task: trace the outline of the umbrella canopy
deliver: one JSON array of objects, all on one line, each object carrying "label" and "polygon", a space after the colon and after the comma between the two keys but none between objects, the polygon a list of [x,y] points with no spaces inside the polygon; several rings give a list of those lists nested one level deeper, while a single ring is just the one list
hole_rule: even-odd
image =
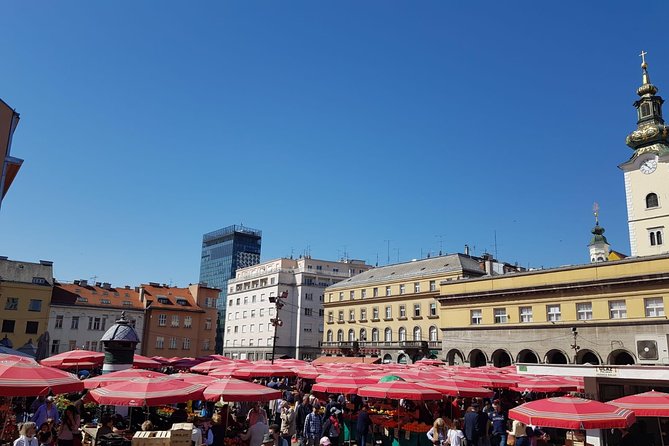
[{"label": "umbrella canopy", "polygon": [[443,395],[465,397],[470,397],[489,398],[494,395],[494,391],[480,387],[465,381],[461,381],[449,378],[442,378],[438,379],[428,380],[418,382],[418,384],[427,388],[441,392]]},{"label": "umbrella canopy", "polygon": [[521,421],[526,424],[566,429],[578,429],[582,430],[590,429],[626,428],[635,422],[635,414],[630,410],[592,400],[566,396],[531,401],[509,411],[509,418]]},{"label": "umbrella canopy", "polygon": [[41,366],[35,362],[10,360],[4,360],[0,362],[0,396],[9,396],[13,397],[24,396],[33,396],[46,395],[50,393],[54,394],[76,392],[83,390],[83,383],[75,375],[53,368]]},{"label": "umbrella canopy", "polygon": [[40,363],[45,366],[67,369],[81,367],[98,367],[102,365],[104,358],[104,353],[86,350],[73,350],[55,355],[41,360]]},{"label": "umbrella canopy", "polygon": [[462,380],[468,381],[479,386],[493,388],[507,388],[515,386],[517,384],[515,379],[508,377],[501,373],[497,372],[466,372],[456,374],[455,377]]},{"label": "umbrella canopy", "polygon": [[377,383],[375,379],[363,376],[355,377],[329,377],[325,376],[326,379],[320,380],[312,386],[312,391],[323,392],[333,392],[347,394],[357,393],[358,389],[361,387]]},{"label": "umbrella canopy", "polygon": [[232,376],[236,378],[270,377],[292,377],[296,376],[296,373],[290,369],[270,364],[261,364],[253,367],[242,367],[232,372]]},{"label": "umbrella canopy", "polygon": [[84,385],[86,389],[94,389],[112,384],[112,383],[125,382],[131,379],[140,378],[152,378],[167,377],[168,375],[152,371],[141,369],[132,369],[127,369],[96,376],[92,378],[84,380]]},{"label": "umbrella canopy", "polygon": [[443,361],[435,359],[422,359],[417,361],[413,364],[418,365],[441,366],[445,365],[447,364]]},{"label": "umbrella canopy", "polygon": [[608,402],[608,404],[627,409],[633,410],[636,416],[651,417],[669,417],[669,394],[652,390],[651,391],[619,398]]},{"label": "umbrella canopy", "polygon": [[158,360],[141,355],[137,354],[134,354],[133,361],[133,367],[137,368],[146,369],[156,369],[162,367],[162,363]]},{"label": "umbrella canopy", "polygon": [[204,391],[204,398],[208,401],[217,401],[222,398],[225,401],[269,401],[275,399],[280,398],[282,394],[281,391],[264,386],[249,382],[233,378],[224,378],[208,386]]},{"label": "umbrella canopy", "polygon": [[227,361],[215,359],[213,360],[206,361],[191,367],[191,371],[193,372],[206,374],[218,368],[225,367],[229,365],[235,363],[231,360],[227,360]]},{"label": "umbrella canopy", "polygon": [[90,398],[99,404],[139,407],[178,403],[193,400],[202,399],[202,393],[204,386],[196,384],[190,384],[180,380],[163,377],[150,377],[146,378],[137,378],[122,382],[118,382],[92,390],[89,394]]},{"label": "umbrella canopy", "polygon": [[188,383],[205,385],[206,386],[218,381],[218,378],[210,376],[198,374],[190,373],[175,373],[177,374],[165,375],[170,379],[177,379]]},{"label": "umbrella canopy", "polygon": [[576,391],[577,387],[575,383],[563,380],[558,377],[520,377],[516,379],[518,384],[510,389],[520,392],[528,391],[537,392],[563,392]]},{"label": "umbrella canopy", "polygon": [[19,353],[16,354],[0,353],[0,361],[4,362],[5,361],[28,362],[26,363],[38,364],[32,357],[25,355],[21,352],[15,351]]},{"label": "umbrella canopy", "polygon": [[297,376],[301,378],[314,380],[318,378],[322,373],[319,369],[313,366],[302,366],[298,367],[290,367],[297,375]]},{"label": "umbrella canopy", "polygon": [[317,382],[324,380],[331,380],[337,377],[354,377],[364,375],[365,373],[355,369],[343,369],[319,368],[318,370],[322,373],[316,379]]},{"label": "umbrella canopy", "polygon": [[439,369],[432,366],[431,369],[433,370],[420,370],[418,369],[406,371],[397,371],[393,372],[391,376],[396,376],[408,381],[420,382],[426,380],[431,380],[440,378],[444,378],[452,376],[447,372],[442,371]]},{"label": "umbrella canopy", "polygon": [[358,395],[362,396],[378,398],[400,399],[421,400],[438,400],[442,399],[442,394],[435,390],[429,389],[416,383],[401,381],[393,381],[389,382],[381,382],[371,385],[358,388]]},{"label": "umbrella canopy", "polygon": [[222,366],[209,372],[208,375],[209,376],[217,378],[222,378],[231,377],[234,372],[241,367],[235,364],[230,365]]}]

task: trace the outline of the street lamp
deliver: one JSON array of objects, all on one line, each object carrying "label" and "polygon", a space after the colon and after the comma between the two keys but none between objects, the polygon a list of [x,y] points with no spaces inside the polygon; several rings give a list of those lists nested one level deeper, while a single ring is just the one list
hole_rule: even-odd
[{"label": "street lamp", "polygon": [[283,323],[279,316],[279,312],[285,304],[282,299],[288,299],[288,292],[284,291],[278,296],[269,296],[269,302],[275,304],[276,312],[276,317],[269,320],[274,329],[271,364],[274,364],[276,345],[277,333],[278,327],[282,327]]}]

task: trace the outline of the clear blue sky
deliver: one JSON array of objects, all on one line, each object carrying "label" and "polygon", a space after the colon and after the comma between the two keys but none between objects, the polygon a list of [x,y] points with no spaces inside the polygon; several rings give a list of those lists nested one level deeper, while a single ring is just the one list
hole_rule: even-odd
[{"label": "clear blue sky", "polygon": [[624,144],[626,134],[635,128],[634,93],[641,80],[639,50],[647,50],[651,78],[662,94],[669,91],[669,47],[667,39],[668,2],[550,2],[358,1],[115,2],[5,2],[0,23],[3,37],[0,97],[22,114],[11,153],[26,160],[0,211],[1,255],[28,261],[53,259],[55,275],[62,280],[93,277],[119,285],[156,281],[183,285],[199,280],[201,234],[235,223],[263,230],[263,260],[310,251],[315,258],[335,259],[343,255],[386,264],[388,239],[392,263],[432,253],[461,251],[467,242],[479,254],[496,248],[500,259],[538,268],[586,262],[593,201],[600,202],[602,223],[613,248],[629,253],[623,178],[618,166],[633,153]]}]

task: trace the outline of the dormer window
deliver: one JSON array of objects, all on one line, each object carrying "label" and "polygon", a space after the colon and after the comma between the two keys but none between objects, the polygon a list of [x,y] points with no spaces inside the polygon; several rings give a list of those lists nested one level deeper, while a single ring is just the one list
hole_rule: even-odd
[{"label": "dormer window", "polygon": [[653,193],[649,193],[646,197],[645,202],[646,200],[646,207],[647,209],[652,208],[654,208],[659,206],[658,198],[657,194]]},{"label": "dormer window", "polygon": [[182,298],[177,298],[176,301],[177,304],[183,306],[189,306],[189,304],[187,300]]},{"label": "dormer window", "polygon": [[158,302],[162,304],[170,305],[171,303],[168,298],[167,298],[163,296],[158,296],[157,299]]}]

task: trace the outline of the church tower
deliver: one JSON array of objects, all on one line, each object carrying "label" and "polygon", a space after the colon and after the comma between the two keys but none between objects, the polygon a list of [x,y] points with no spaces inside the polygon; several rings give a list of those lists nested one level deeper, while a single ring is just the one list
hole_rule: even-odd
[{"label": "church tower", "polygon": [[588,245],[591,263],[596,263],[605,262],[609,260],[610,251],[611,252],[609,243],[604,235],[605,229],[599,225],[598,215],[599,211],[598,206],[595,202],[594,210],[595,220],[595,226],[592,230],[593,237]]},{"label": "church tower", "polygon": [[635,151],[630,159],[619,166],[623,170],[628,214],[628,222],[631,252],[631,256],[644,256],[669,252],[669,244],[665,239],[664,229],[669,227],[669,129],[662,118],[662,105],[664,100],[656,94],[658,90],[650,81],[645,58],[646,53],[642,51],[642,84],[637,91],[637,95],[641,98],[634,103],[638,115],[637,128],[626,137],[626,144]]}]

